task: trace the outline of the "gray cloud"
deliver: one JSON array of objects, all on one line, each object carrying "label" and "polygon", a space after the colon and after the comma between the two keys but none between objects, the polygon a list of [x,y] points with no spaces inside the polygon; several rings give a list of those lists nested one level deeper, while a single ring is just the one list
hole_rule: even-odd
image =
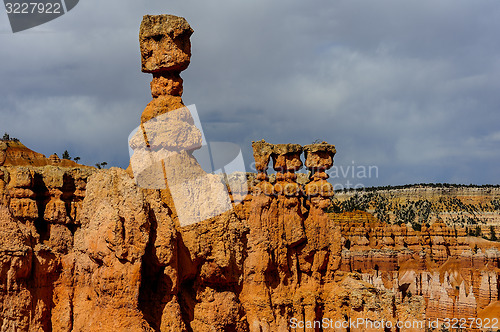
[{"label": "gray cloud", "polygon": [[497,90],[500,85],[500,41],[497,37],[500,19],[500,4],[495,1],[402,1],[390,0],[368,1],[263,1],[243,2],[222,0],[169,3],[158,1],[138,2],[114,0],[103,2],[89,0],[81,3],[67,15],[34,29],[15,34],[9,32],[6,15],[1,13],[0,87],[3,93],[0,102],[1,130],[7,131],[35,150],[47,154],[68,150],[88,164],[103,161],[123,167],[128,165],[127,135],[137,125],[140,114],[150,99],[149,76],[140,72],[138,29],[143,14],[170,13],[186,17],[194,29],[192,65],[183,73],[185,104],[196,104],[208,140],[233,142],[242,145],[245,159],[251,164],[250,142],[262,138],[275,143],[295,142],[306,145],[316,139],[323,139],[337,146],[336,164],[340,166],[377,165],[379,177],[359,180],[366,186],[420,182],[499,183],[500,97]]}]

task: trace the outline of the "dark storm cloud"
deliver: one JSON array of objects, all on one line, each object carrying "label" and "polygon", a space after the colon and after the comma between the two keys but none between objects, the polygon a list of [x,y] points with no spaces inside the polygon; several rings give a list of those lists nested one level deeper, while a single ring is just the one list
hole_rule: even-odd
[{"label": "dark storm cloud", "polygon": [[296,142],[305,145],[318,138],[337,145],[337,166],[376,165],[379,170],[377,178],[352,179],[367,185],[430,182],[499,183],[500,103],[500,41],[497,35],[500,23],[500,4],[496,1],[318,1],[208,1],[163,2],[111,1],[100,2],[88,0],[80,3],[67,15],[29,31],[11,34],[3,12],[0,16],[0,44],[1,130],[8,131],[34,149],[46,154],[68,149],[88,163],[104,161],[124,167],[128,164],[127,135],[137,124],[141,112],[149,101],[149,76],[140,72],[138,29],[143,14],[170,13],[186,17],[195,30],[192,39],[193,56],[191,65],[183,74],[185,104],[196,104],[208,140],[233,142],[242,145],[246,160],[251,163],[250,141],[263,138],[274,143]]}]

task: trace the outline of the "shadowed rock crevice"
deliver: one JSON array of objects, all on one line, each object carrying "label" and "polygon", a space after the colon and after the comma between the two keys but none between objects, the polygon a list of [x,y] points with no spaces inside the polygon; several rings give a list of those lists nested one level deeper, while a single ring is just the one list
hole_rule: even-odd
[{"label": "shadowed rock crevice", "polygon": [[172,296],[169,299],[170,290],[173,288],[172,281],[164,276],[165,266],[162,266],[158,258],[155,245],[157,237],[158,222],[152,208],[149,212],[150,230],[149,240],[142,260],[141,273],[141,284],[139,290],[139,309],[144,314],[144,318],[155,331],[161,331],[161,319],[166,303],[166,299],[171,300]]},{"label": "shadowed rock crevice", "polygon": [[42,174],[37,173],[34,177],[34,190],[36,193],[36,204],[38,212],[38,215],[35,221],[35,226],[40,237],[41,242],[45,241],[49,239],[49,227],[47,223],[44,218],[45,211],[45,207],[48,201],[45,199],[48,195],[48,189],[45,185]]}]

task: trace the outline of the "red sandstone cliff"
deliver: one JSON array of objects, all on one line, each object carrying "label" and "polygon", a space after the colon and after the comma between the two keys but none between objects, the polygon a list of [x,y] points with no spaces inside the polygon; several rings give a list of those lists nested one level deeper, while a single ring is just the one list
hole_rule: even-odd
[{"label": "red sandstone cliff", "polygon": [[[268,331],[291,330],[292,319],[311,321],[327,318],[337,321],[361,318],[374,320],[419,320],[452,317],[497,317],[499,291],[499,243],[466,236],[462,229],[452,229],[440,222],[418,232],[406,226],[387,225],[365,212],[328,214],[323,211],[328,204],[320,203],[331,194],[328,184],[302,188],[294,183],[293,171],[300,163],[300,146],[269,146],[269,157],[274,156],[279,180],[274,185],[267,182],[263,165],[259,184],[239,208],[208,220],[184,227],[176,222],[172,210],[164,201],[161,190],[142,189],[121,169],[97,170],[90,168],[1,166],[3,174],[0,211],[1,303],[2,330],[84,331]],[[322,179],[318,174],[309,183]],[[262,159],[260,155],[258,143],[256,159]]]}]

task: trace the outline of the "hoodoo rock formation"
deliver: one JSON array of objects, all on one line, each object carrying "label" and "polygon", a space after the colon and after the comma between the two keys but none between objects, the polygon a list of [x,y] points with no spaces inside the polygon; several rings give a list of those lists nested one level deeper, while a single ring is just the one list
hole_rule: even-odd
[{"label": "hoodoo rock formation", "polygon": [[181,98],[183,90],[180,72],[186,69],[190,63],[191,51],[190,37],[194,31],[184,18],[171,15],[145,15],[141,24],[139,37],[142,66],[142,71],[146,73],[153,73],[153,78],[151,85],[151,92],[154,99],[149,104],[144,111],[141,118],[142,123],[146,122],[161,114],[182,108],[184,105]]},{"label": "hoodoo rock formation", "polygon": [[[182,331],[186,332],[355,331],[425,331],[429,321],[447,318],[489,318],[491,328],[498,317],[500,281],[500,243],[469,236],[464,228],[447,225],[439,219],[417,231],[407,224],[389,224],[366,212],[328,213],[334,189],[328,180],[327,170],[332,167],[336,149],[326,142],[302,146],[295,144],[272,144],[262,141],[252,143],[257,172],[250,193],[238,204],[234,203],[235,191],[225,201],[219,196],[207,195],[214,186],[226,188],[220,177],[204,173],[191,152],[201,144],[201,136],[181,99],[182,83],[179,73],[189,65],[191,28],[183,18],[168,15],[144,16],[140,36],[143,71],[154,74],[151,86],[153,100],[143,112],[140,126],[129,142],[135,152],[128,171],[117,168],[99,170],[43,156],[11,141],[0,141],[0,331]],[[309,172],[307,178],[296,172],[304,165]],[[189,195],[176,187],[188,183]],[[276,174],[272,176],[267,174],[271,160]],[[183,222],[186,215],[196,222]],[[359,319],[363,325],[348,324]]]},{"label": "hoodoo rock formation", "polygon": [[231,209],[231,203],[225,184],[220,176],[206,173],[191,153],[202,147],[202,136],[200,131],[194,124],[194,120],[188,108],[183,103],[181,98],[183,90],[180,72],[189,66],[191,53],[189,39],[193,31],[185,19],[171,15],[145,15],[141,24],[139,37],[143,72],[153,74],[151,85],[152,100],[146,107],[141,116],[141,124],[136,133],[130,138],[130,145],[134,152],[132,156],[129,171],[141,188],[162,189],[162,200],[173,212],[174,220],[183,226],[207,219]]}]

